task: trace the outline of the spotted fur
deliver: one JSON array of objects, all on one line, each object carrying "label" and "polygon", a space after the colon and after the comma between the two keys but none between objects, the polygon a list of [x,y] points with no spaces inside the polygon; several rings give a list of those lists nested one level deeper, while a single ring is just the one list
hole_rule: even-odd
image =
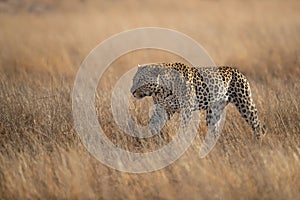
[{"label": "spotted fur", "polygon": [[150,125],[154,132],[158,131],[165,124],[158,119],[164,117],[168,120],[177,112],[184,111],[185,116],[190,116],[192,111],[199,110],[206,110],[206,122],[207,126],[213,126],[218,123],[224,110],[228,103],[233,103],[237,108],[242,116],[251,127],[255,133],[256,138],[259,139],[265,134],[265,129],[261,124],[258,115],[256,107],[253,101],[249,83],[246,77],[235,68],[225,66],[200,68],[194,67],[189,67],[181,63],[163,63],[159,64],[147,64],[139,67],[137,72],[133,80],[133,85],[130,92],[137,98],[142,98],[146,96],[152,96],[156,108],[150,120]]}]

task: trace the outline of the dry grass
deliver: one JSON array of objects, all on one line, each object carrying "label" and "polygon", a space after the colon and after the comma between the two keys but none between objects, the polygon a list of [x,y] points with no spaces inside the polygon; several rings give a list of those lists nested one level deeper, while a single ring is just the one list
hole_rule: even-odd
[{"label": "dry grass", "polygon": [[[157,4],[151,1],[109,2],[79,1],[71,4],[67,1],[4,1],[0,2],[0,78],[0,199],[210,199],[298,199],[300,194],[300,125],[300,107],[299,103],[300,89],[300,37],[300,3],[296,1],[250,1],[246,3],[242,1],[187,1],[184,5],[179,2],[161,2]],[[205,134],[205,122],[200,123],[198,136],[186,153],[173,164],[159,171],[143,174],[134,174],[122,173],[104,166],[91,156],[82,145],[73,127],[71,107],[71,91],[76,72],[81,62],[90,50],[98,43],[113,34],[131,28],[142,26],[156,26],[172,28],[190,35],[205,47],[219,65],[235,65],[245,73],[250,81],[259,111],[268,128],[268,133],[262,146],[252,143],[251,130],[239,115],[236,109],[232,106],[228,109],[227,119],[223,133],[213,151],[205,159],[199,160],[198,155],[199,147]],[[104,98],[120,75],[138,63],[181,60],[172,54],[152,50],[133,52],[122,57],[114,62],[101,81],[98,88],[100,113],[99,120],[111,139],[123,147],[138,151],[143,151],[160,147],[156,144],[163,139],[158,137],[147,140],[138,140],[127,137],[116,130],[109,108],[109,98]],[[139,117],[148,113],[140,106],[148,100],[134,102]],[[141,123],[147,122],[147,116],[140,119]]]}]

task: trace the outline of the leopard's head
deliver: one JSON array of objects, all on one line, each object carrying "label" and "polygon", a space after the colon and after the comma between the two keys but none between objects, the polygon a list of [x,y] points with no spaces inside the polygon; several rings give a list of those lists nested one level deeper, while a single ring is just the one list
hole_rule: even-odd
[{"label": "leopard's head", "polygon": [[157,89],[159,85],[159,76],[163,73],[163,69],[160,64],[145,64],[147,65],[139,66],[137,72],[134,77],[133,80],[133,84],[131,90],[130,90],[134,97],[139,99],[144,97],[147,96],[152,96]]}]

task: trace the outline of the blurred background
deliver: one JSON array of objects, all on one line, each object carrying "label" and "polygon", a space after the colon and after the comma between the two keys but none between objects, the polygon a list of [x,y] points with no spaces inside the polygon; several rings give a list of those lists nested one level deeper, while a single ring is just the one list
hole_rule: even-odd
[{"label": "blurred background", "polygon": [[[232,1],[213,0],[161,1],[137,1],[47,0],[0,0],[0,199],[181,199],[295,199],[299,197],[300,179],[299,169],[300,165],[300,128],[299,124],[300,66],[300,2],[296,0]],[[73,127],[71,94],[76,73],[81,63],[90,51],[98,44],[114,34],[130,29],[147,26],[169,28],[179,31],[193,38],[205,48],[217,65],[227,65],[237,67],[248,77],[259,112],[268,129],[267,135],[260,147],[252,141],[253,133],[233,106],[229,106],[224,130],[214,150],[204,159],[198,159],[198,151],[206,132],[205,122],[200,123],[198,136],[185,154],[173,164],[159,171],[146,174],[132,174],[122,173],[102,165],[88,153],[82,145]],[[122,148],[134,151],[145,151],[159,148],[172,139],[176,117],[165,129],[166,138],[154,137],[147,140],[141,140],[124,135],[116,128],[110,109],[110,91],[121,75],[139,63],[185,61],[177,55],[157,50],[140,50],[125,55],[116,60],[105,73],[98,86],[96,107],[99,115],[99,122],[111,140]],[[151,106],[151,98],[138,101],[132,100],[132,110],[140,124],[148,124],[148,110],[143,108],[145,104]]]}]

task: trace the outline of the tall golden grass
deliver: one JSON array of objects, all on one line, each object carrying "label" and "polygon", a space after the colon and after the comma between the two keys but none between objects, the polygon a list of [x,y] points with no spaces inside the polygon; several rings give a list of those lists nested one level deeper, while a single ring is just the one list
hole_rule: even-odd
[{"label": "tall golden grass", "polygon": [[[25,0],[0,2],[0,133],[0,199],[298,199],[300,194],[300,125],[299,103],[300,89],[300,37],[300,5],[298,1],[207,1],[163,2],[155,3],[151,1],[108,2],[104,1],[38,1]],[[192,145],[182,157],[171,165],[158,171],[142,174],[132,174],[119,172],[100,163],[86,151],[76,133],[73,124],[71,105],[71,93],[76,72],[82,61],[91,49],[106,38],[121,31],[142,26],[156,26],[170,28],[186,33],[205,47],[217,64],[235,66],[245,73],[251,84],[255,101],[262,119],[268,128],[268,132],[261,146],[253,142],[251,129],[243,120],[233,106],[229,106],[224,130],[213,151],[205,159],[199,159],[198,151],[206,132],[205,121],[201,122],[197,136]],[[127,136],[116,130],[110,109],[108,94],[120,76],[138,63],[178,61],[183,61],[178,56],[155,50],[143,50],[123,55],[112,64],[99,83],[97,107],[99,112],[99,122],[113,142],[134,151],[142,151],[155,149],[172,139],[172,123],[165,130],[167,138],[154,137],[148,140],[138,140]],[[147,124],[148,113],[142,106],[152,104],[149,99],[133,101],[132,111],[136,113],[138,123]]]}]

